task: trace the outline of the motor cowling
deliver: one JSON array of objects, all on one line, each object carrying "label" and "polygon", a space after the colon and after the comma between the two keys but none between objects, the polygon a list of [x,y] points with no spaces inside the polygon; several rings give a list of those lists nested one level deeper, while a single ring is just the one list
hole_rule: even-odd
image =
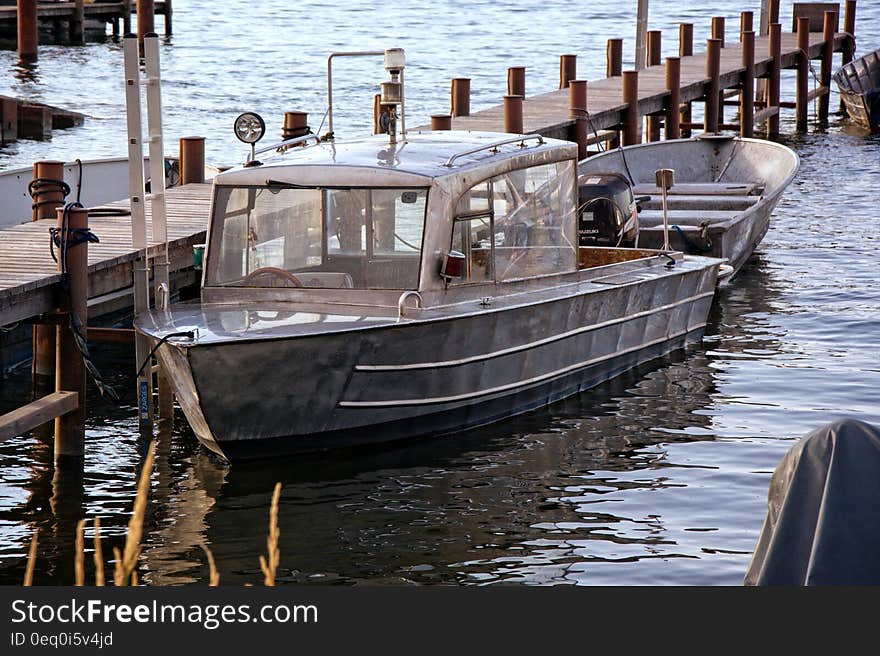
[{"label": "motor cowling", "polygon": [[633,247],[637,246],[639,225],[638,218],[638,207],[633,195],[632,188],[625,177],[617,173],[591,173],[583,175],[578,179],[578,230],[580,246],[590,246]]}]

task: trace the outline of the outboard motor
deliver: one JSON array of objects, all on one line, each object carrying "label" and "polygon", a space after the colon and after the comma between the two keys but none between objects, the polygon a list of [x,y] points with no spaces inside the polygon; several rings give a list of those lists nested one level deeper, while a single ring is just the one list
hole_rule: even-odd
[{"label": "outboard motor", "polygon": [[612,173],[591,173],[580,176],[578,180],[578,229],[580,246],[637,247],[639,225],[638,218],[639,208],[629,183],[622,174]]}]

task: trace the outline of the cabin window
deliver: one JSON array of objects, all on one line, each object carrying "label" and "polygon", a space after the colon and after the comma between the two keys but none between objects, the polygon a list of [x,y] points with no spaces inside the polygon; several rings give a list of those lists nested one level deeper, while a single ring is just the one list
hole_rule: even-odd
[{"label": "cabin window", "polygon": [[304,287],[382,289],[404,289],[417,287],[420,265],[422,237],[427,200],[427,189],[350,189],[250,187],[218,189],[215,210],[221,215],[214,225],[220,228],[220,235],[212,238],[212,248],[218,251],[216,258],[209,252],[208,279],[210,284],[252,287]]},{"label": "cabin window", "polygon": [[[466,254],[465,272],[457,283],[502,281],[574,271],[577,265],[575,209],[575,161],[566,161],[513,171],[480,183],[466,192],[457,203],[451,248]],[[480,205],[473,202],[481,197],[490,201]]]}]

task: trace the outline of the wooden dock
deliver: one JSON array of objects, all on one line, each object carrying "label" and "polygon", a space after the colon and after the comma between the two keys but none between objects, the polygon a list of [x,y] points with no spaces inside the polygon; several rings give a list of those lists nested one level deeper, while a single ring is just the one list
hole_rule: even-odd
[{"label": "wooden dock", "polygon": [[[49,228],[56,226],[56,220],[45,219],[0,229],[0,325],[8,325],[52,312],[57,308],[60,294],[60,276],[49,250]],[[99,302],[102,297],[131,293],[133,277],[132,269],[138,253],[132,246],[130,216],[91,216],[88,225],[101,242],[88,246],[89,303]],[[210,209],[211,183],[203,183],[171,188],[166,191],[170,270],[177,278],[178,285],[192,284],[197,281],[193,266],[193,245],[204,243]],[[160,253],[160,245],[152,241],[149,201],[147,205],[149,252],[151,259]],[[108,206],[128,208],[128,201],[121,201]]]}]

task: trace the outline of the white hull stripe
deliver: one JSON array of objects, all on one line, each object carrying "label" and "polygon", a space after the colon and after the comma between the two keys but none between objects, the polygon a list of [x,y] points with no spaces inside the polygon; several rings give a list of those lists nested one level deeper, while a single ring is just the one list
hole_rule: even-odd
[{"label": "white hull stripe", "polygon": [[354,408],[382,408],[450,403],[490,395],[538,383],[573,372],[580,369],[611,359],[682,337],[695,330],[704,328],[706,324],[701,323],[679,332],[647,343],[581,362],[529,379],[487,389],[450,396],[440,397],[431,397],[419,399],[405,399],[381,401],[339,401],[339,407]]},{"label": "white hull stripe", "polygon": [[355,371],[375,372],[388,371],[431,369],[456,366],[495,358],[527,350],[565,339],[577,335],[611,326],[666,311],[714,295],[715,289],[668,304],[630,315],[583,327],[536,341],[488,353],[452,360],[406,364],[355,365]]}]

